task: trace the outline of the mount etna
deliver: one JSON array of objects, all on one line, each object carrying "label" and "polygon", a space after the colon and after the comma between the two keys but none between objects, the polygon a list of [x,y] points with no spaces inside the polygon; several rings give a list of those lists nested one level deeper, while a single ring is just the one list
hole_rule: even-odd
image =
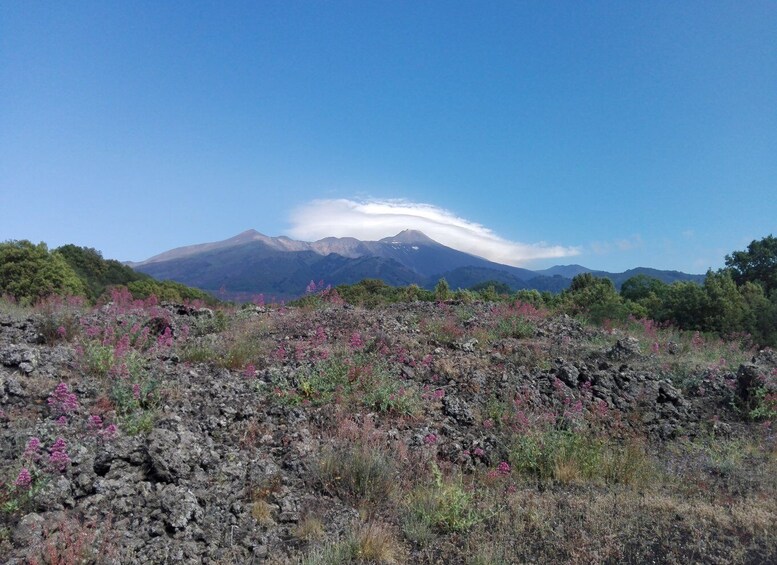
[{"label": "mount etna", "polygon": [[352,284],[368,278],[380,279],[389,285],[400,286],[415,284],[429,289],[442,277],[454,288],[467,288],[486,281],[494,281],[508,285],[512,290],[529,289],[558,292],[568,287],[575,275],[586,272],[611,279],[617,287],[633,275],[646,274],[667,283],[679,280],[703,281],[704,276],[639,267],[620,273],[598,271],[577,265],[559,266],[537,271],[496,263],[440,244],[419,231],[406,229],[394,236],[374,241],[363,241],[348,237],[339,238],[329,237],[313,242],[297,241],[284,236],[270,237],[253,230],[248,230],[226,240],[182,247],[163,252],[144,261],[127,264],[135,269],[159,279],[172,280],[232,299],[247,299],[252,295],[263,294],[281,299],[292,298],[302,295],[310,281],[324,281],[330,285]]}]

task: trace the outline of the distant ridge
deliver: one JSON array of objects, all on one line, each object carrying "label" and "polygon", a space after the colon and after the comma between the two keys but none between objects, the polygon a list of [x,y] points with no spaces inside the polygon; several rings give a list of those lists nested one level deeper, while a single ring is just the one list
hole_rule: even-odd
[{"label": "distant ridge", "polygon": [[367,278],[377,278],[393,285],[417,284],[430,289],[441,278],[445,278],[453,288],[466,288],[488,280],[502,282],[511,288],[558,292],[568,287],[573,277],[586,272],[612,279],[616,287],[635,274],[646,274],[668,283],[677,280],[702,281],[704,276],[645,268],[632,269],[623,273],[609,273],[590,269],[580,265],[567,265],[536,271],[501,264],[445,246],[420,231],[408,229],[376,241],[364,241],[349,237],[329,237],[313,242],[298,241],[284,236],[274,238],[250,229],[222,241],[184,246],[161,253],[144,261],[128,264],[137,270],[157,278],[177,281],[215,294],[242,297],[253,294],[265,294],[285,299],[302,295],[310,281],[324,281],[330,285],[352,284]]}]

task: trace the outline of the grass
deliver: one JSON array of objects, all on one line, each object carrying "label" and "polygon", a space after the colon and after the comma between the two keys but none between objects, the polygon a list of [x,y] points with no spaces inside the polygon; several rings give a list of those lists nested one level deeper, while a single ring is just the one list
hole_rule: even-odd
[{"label": "grass", "polygon": [[514,436],[509,446],[509,460],[514,470],[523,475],[537,480],[541,484],[551,483],[570,485],[578,484],[631,485],[648,485],[654,472],[655,464],[646,453],[644,446],[634,440],[622,443],[602,437],[593,436],[587,433],[564,430],[550,430]]},{"label": "grass", "polygon": [[406,535],[411,541],[423,545],[434,539],[435,534],[465,531],[478,522],[480,517],[475,505],[475,496],[471,489],[466,486],[461,476],[444,476],[437,465],[433,464],[431,468],[432,480],[418,485],[408,496],[406,501],[403,520],[403,528]]},{"label": "grass", "polygon": [[357,526],[353,526],[347,533],[343,539],[314,548],[302,561],[303,565],[335,565],[357,563],[375,563],[385,565],[391,565],[404,562],[404,550],[389,526],[378,522],[371,522]]},{"label": "grass", "polygon": [[315,467],[314,475],[319,484],[324,490],[356,505],[375,505],[391,499],[396,488],[398,468],[393,459],[384,451],[362,444],[356,444],[326,451],[320,457]]},{"label": "grass", "polygon": [[410,383],[397,378],[388,361],[374,353],[360,352],[337,352],[330,358],[302,366],[295,374],[293,378],[280,380],[276,384],[274,398],[279,402],[292,405],[306,404],[318,406],[336,402],[355,407],[364,407],[384,413],[390,413],[409,416],[417,413],[421,406],[420,397],[415,386]]}]

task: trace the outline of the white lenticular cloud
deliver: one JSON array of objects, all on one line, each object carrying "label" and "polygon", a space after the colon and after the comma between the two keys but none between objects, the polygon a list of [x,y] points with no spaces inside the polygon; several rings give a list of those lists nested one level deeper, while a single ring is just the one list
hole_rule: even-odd
[{"label": "white lenticular cloud", "polygon": [[581,254],[579,248],[549,245],[543,242],[528,244],[510,241],[499,237],[488,228],[459,217],[449,211],[432,205],[399,200],[378,200],[361,202],[345,199],[315,200],[300,207],[292,213],[290,235],[296,239],[312,241],[328,237],[352,237],[363,240],[375,240],[395,235],[405,229],[419,230],[432,239],[446,246],[504,264],[519,266],[532,259],[557,258]]}]

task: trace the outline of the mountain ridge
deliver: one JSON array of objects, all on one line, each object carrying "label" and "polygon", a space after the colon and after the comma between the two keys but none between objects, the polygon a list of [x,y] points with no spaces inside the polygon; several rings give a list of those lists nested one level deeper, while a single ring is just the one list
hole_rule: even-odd
[{"label": "mountain ridge", "polygon": [[328,237],[312,242],[298,241],[285,236],[273,237],[250,229],[224,240],[175,248],[153,256],[146,260],[127,264],[137,270],[159,279],[170,279],[214,293],[267,294],[283,298],[292,298],[303,294],[310,280],[323,280],[332,285],[353,284],[365,278],[378,278],[391,285],[417,284],[430,289],[440,278],[445,278],[455,288],[465,288],[489,280],[503,282],[515,290],[524,289],[558,292],[569,286],[574,275],[583,272],[610,278],[617,287],[634,274],[648,274],[666,282],[678,280],[702,280],[704,276],[639,267],[620,273],[593,270],[579,265],[561,265],[537,271],[497,263],[441,244],[420,231],[408,229],[376,241],[365,241],[350,237]]}]

